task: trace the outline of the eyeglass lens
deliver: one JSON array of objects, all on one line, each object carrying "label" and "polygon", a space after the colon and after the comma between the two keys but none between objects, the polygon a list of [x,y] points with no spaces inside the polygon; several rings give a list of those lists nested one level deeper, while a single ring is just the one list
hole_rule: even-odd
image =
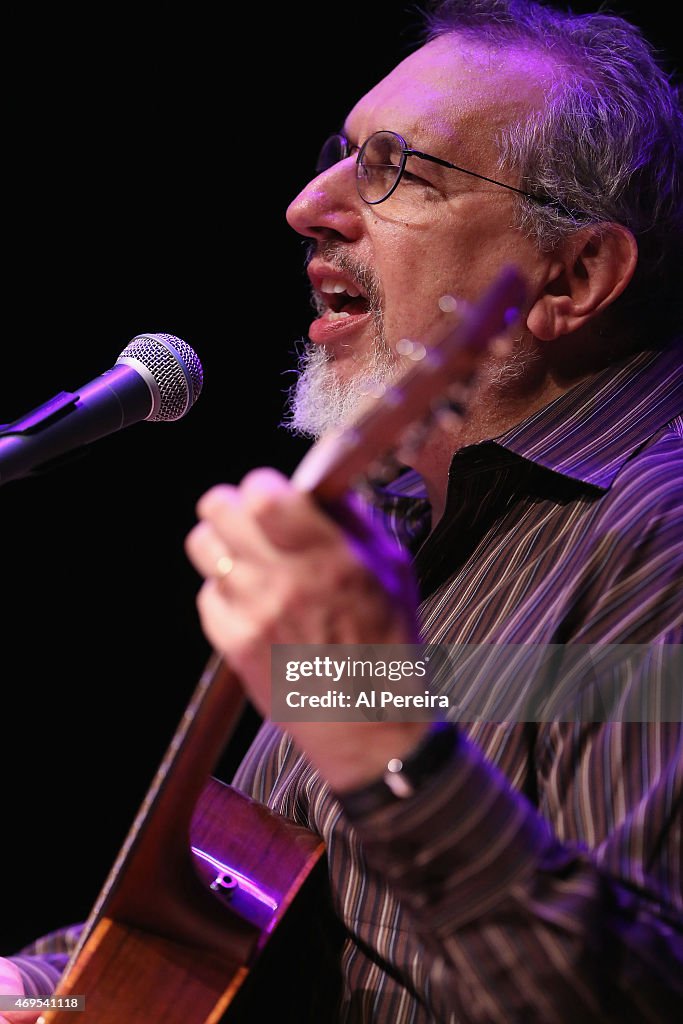
[{"label": "eyeglass lens", "polygon": [[[356,172],[359,193],[365,201],[372,204],[380,202],[388,196],[396,186],[401,173],[403,159],[403,145],[398,136],[388,131],[381,131],[371,135],[361,148],[358,158]],[[329,137],[323,145],[316,163],[316,173],[319,174],[328,169],[349,155],[349,147],[344,135],[337,134]]]},{"label": "eyeglass lens", "polygon": [[322,173],[343,159],[348,155],[348,145],[344,135],[336,134],[331,136],[324,142],[317,159],[315,167],[316,174]]},{"label": "eyeglass lens", "polygon": [[396,187],[402,171],[404,160],[403,144],[399,137],[392,132],[380,131],[370,136],[361,149],[357,165],[357,179],[359,192],[364,201],[374,205],[385,199]]}]

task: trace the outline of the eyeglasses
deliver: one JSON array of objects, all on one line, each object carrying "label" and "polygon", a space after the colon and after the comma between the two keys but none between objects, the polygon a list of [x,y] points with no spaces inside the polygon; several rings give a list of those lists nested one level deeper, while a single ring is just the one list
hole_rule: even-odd
[{"label": "eyeglasses", "polygon": [[359,147],[350,143],[343,133],[332,134],[322,146],[316,165],[316,173],[320,174],[358,150],[356,161],[356,177],[358,192],[364,202],[371,205],[377,205],[390,197],[398,186],[405,171],[408,157],[416,157],[488,182],[524,196],[534,202],[544,205],[556,205],[565,209],[562,203],[549,197],[534,195],[515,187],[458,166],[442,159],[411,148],[402,136],[393,131],[383,130],[374,133]]}]

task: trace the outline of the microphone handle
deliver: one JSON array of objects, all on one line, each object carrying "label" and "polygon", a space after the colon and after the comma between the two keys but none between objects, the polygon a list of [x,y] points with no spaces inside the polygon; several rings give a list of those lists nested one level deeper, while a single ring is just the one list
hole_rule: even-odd
[{"label": "microphone handle", "polygon": [[77,448],[146,418],[153,409],[153,396],[148,383],[142,375],[126,364],[119,363],[84,386],[77,392],[62,392],[16,421],[3,427],[0,433],[0,485],[25,476],[49,461]]}]

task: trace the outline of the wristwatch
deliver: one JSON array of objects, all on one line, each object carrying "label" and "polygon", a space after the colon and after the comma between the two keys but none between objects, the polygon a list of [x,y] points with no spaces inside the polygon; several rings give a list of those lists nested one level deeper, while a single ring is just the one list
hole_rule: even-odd
[{"label": "wristwatch", "polygon": [[438,722],[433,724],[415,749],[407,757],[390,759],[381,778],[361,788],[338,795],[339,800],[351,816],[359,816],[399,802],[414,795],[452,761],[458,745],[459,733],[456,725],[448,722]]}]

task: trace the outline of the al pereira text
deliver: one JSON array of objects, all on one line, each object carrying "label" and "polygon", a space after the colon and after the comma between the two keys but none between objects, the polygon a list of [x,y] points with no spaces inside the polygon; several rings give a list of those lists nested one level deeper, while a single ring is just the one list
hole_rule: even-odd
[{"label": "al pereira text", "polygon": [[390,691],[377,691],[373,690],[361,691],[353,695],[337,690],[328,690],[323,693],[307,694],[300,691],[289,691],[286,695],[286,705],[291,708],[373,708],[378,707],[411,708],[449,708],[448,696],[433,694],[426,690],[421,694],[397,694]]}]

